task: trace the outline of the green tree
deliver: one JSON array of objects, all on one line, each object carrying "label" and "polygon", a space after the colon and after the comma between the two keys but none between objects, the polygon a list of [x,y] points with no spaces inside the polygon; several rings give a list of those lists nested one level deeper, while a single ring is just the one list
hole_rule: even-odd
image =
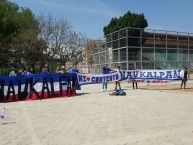
[{"label": "green tree", "polygon": [[7,0],[0,0],[0,59],[0,64],[1,68],[11,66],[9,65],[13,63],[20,67],[24,65],[31,65],[36,63],[40,63],[40,72],[43,63],[48,62],[58,62],[63,65],[68,62],[77,63],[83,59],[83,53],[82,53],[84,49],[85,37],[80,34],[73,31],[70,23],[65,19],[56,19],[50,16],[36,16],[32,13],[30,9],[26,8],[19,7],[18,5]]},{"label": "green tree", "polygon": [[0,63],[1,67],[8,64],[8,57],[10,56],[11,52],[9,48],[11,47],[12,37],[16,35],[17,31],[17,19],[16,14],[17,16],[17,12],[19,9],[20,8],[16,5],[5,0],[0,0],[0,52],[1,50],[0,57]]},{"label": "green tree", "polygon": [[19,65],[17,66],[21,66],[25,63],[29,64],[37,62],[39,58],[39,52],[40,44],[42,45],[41,41],[38,40],[38,34],[39,32],[38,23],[33,14],[29,9],[27,9],[20,7],[16,4],[8,1],[6,0],[0,0],[0,52],[1,50],[0,57],[0,63],[1,67],[9,66],[12,63]]},{"label": "green tree", "polygon": [[13,43],[14,47],[12,47],[12,50],[15,50],[14,53],[15,58],[14,61],[19,63],[22,64],[26,64],[30,65],[39,62],[41,57],[42,57],[41,48],[43,47],[47,47],[47,44],[40,40],[38,37],[40,31],[39,30],[39,26],[38,22],[35,17],[29,9],[23,9],[22,7],[22,12],[18,17],[19,24],[18,25],[20,29],[18,34],[17,37],[14,38]]},{"label": "green tree", "polygon": [[[122,16],[121,16],[118,18],[112,18],[109,24],[103,28],[104,35],[107,35],[111,33],[127,27],[128,27],[128,43],[131,45],[137,46],[141,44],[140,43],[139,39],[134,39],[129,36],[136,37],[140,38],[140,35],[145,35],[144,30],[148,25],[147,21],[143,13],[141,14],[131,13],[130,11],[128,12]],[[135,28],[137,29],[134,29]],[[138,29],[139,28],[141,29]]]}]

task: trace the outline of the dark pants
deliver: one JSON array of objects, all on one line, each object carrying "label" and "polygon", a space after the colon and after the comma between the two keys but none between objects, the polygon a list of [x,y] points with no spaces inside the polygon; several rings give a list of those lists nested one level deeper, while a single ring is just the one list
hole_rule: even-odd
[{"label": "dark pants", "polygon": [[132,82],[133,88],[134,90],[135,88],[135,84],[136,86],[136,90],[137,88],[137,83],[136,82]]},{"label": "dark pants", "polygon": [[103,82],[102,89],[107,90],[107,82],[105,82],[104,84]]},{"label": "dark pants", "polygon": [[119,88],[119,90],[121,90],[120,81],[115,81],[115,90],[117,90],[117,85]]}]

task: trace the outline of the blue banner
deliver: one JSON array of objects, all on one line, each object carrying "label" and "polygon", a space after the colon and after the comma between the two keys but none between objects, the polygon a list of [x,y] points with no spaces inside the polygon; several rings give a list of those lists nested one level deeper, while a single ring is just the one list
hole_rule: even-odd
[{"label": "blue banner", "polygon": [[80,88],[77,83],[77,78],[76,74],[68,73],[65,73],[61,74],[36,74],[32,75],[14,76],[0,77],[0,102],[8,102],[25,100],[29,100],[42,99],[55,97],[70,96],[74,95],[76,88],[80,89]]}]

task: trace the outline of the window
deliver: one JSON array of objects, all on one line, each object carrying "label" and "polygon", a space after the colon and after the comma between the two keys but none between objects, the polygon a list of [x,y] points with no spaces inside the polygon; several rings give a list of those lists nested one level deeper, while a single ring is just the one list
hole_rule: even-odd
[{"label": "window", "polygon": [[152,48],[143,48],[142,51],[142,57],[143,61],[154,61],[154,49]]},{"label": "window", "polygon": [[167,52],[167,61],[177,61],[177,49],[168,49]]},{"label": "window", "polygon": [[188,50],[179,50],[179,61],[181,62],[188,61]]},{"label": "window", "polygon": [[190,62],[193,62],[193,50],[190,50],[189,55]]},{"label": "window", "polygon": [[119,61],[118,58],[118,50],[113,50],[113,62],[118,62]]},{"label": "window", "polygon": [[126,61],[127,60],[126,55],[126,48],[122,48],[124,49],[120,49],[120,61]]},{"label": "window", "polygon": [[140,48],[128,48],[128,60],[140,60]]},{"label": "window", "polygon": [[156,62],[165,62],[166,60],[166,49],[156,49],[155,52],[155,58]]}]

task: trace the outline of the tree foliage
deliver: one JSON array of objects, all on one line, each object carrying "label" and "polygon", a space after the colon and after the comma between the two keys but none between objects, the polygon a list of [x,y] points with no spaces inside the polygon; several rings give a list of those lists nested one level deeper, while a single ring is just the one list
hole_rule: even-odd
[{"label": "tree foliage", "polygon": [[28,9],[23,8],[14,3],[12,3],[6,0],[0,0],[0,49],[1,53],[0,55],[1,59],[0,64],[2,66],[8,66],[12,63],[16,64],[21,67],[24,62],[29,64],[38,61],[39,51],[39,47],[40,41],[37,39],[38,35],[38,24],[36,19],[32,12]]},{"label": "tree foliage", "polygon": [[69,62],[73,63],[81,61],[83,57],[82,52],[84,48],[85,38],[80,34],[73,31],[70,23],[65,19],[57,19],[50,16],[43,16],[45,15],[36,16],[32,13],[30,9],[26,8],[20,7],[16,4],[8,1],[9,0],[0,0],[0,59],[0,66],[3,67],[9,66],[13,63],[20,67],[24,65],[30,65],[40,63],[42,66],[46,61],[52,62],[56,61],[63,65]]},{"label": "tree foliage", "polygon": [[140,28],[144,28],[148,26],[147,20],[145,19],[144,14],[139,14],[131,13],[130,11],[128,12],[122,16],[118,17],[120,18],[116,18],[116,17],[111,19],[110,23],[106,26],[104,27],[103,32],[104,30],[104,35],[106,35],[115,31],[122,29],[126,27]]},{"label": "tree foliage", "polygon": [[[103,28],[104,35],[107,35],[111,33],[127,27],[128,27],[128,36],[136,37],[140,37],[141,33],[143,35],[145,35],[144,31],[142,30],[148,26],[147,20],[146,20],[144,15],[143,13],[141,14],[131,13],[130,11],[128,12],[122,16],[121,16],[118,18],[112,18],[109,24]],[[128,38],[128,43],[133,43],[133,45],[139,45],[139,39],[134,39]],[[132,29],[135,28],[137,29]]]}]

